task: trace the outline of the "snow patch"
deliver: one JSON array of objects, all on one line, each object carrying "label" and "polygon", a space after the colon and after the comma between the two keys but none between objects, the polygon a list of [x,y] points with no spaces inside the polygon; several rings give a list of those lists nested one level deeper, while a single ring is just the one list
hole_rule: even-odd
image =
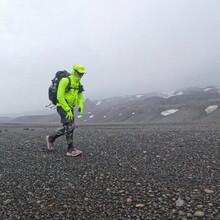
[{"label": "snow patch", "polygon": [[103,102],[100,101],[96,103],[97,106],[101,104]]},{"label": "snow patch", "polygon": [[79,118],[84,117],[82,115],[78,115],[77,118]]},{"label": "snow patch", "polygon": [[132,112],[132,115],[135,115],[135,112]]},{"label": "snow patch", "polygon": [[218,109],[218,105],[210,105],[212,106],[208,106],[205,110],[207,114],[209,114]]},{"label": "snow patch", "polygon": [[168,98],[171,97],[167,94],[162,93],[161,95],[158,95],[158,97],[164,98]]},{"label": "snow patch", "polygon": [[164,111],[160,113],[160,114],[164,116],[168,116],[168,115],[176,113],[179,109],[170,109],[165,111]]},{"label": "snow patch", "polygon": [[173,95],[176,96],[183,95],[184,94],[183,91],[180,91],[177,93]]},{"label": "snow patch", "polygon": [[169,91],[171,92],[168,92],[164,94],[163,92],[162,97],[163,98],[169,98],[175,96],[183,95],[185,93],[182,91],[176,92],[178,93],[173,92]]},{"label": "snow patch", "polygon": [[139,98],[145,96],[143,95],[136,95],[136,98]]},{"label": "snow patch", "polygon": [[119,116],[122,116],[124,114],[120,113],[119,112]]},{"label": "snow patch", "polygon": [[93,118],[94,116],[95,115],[91,115],[90,117],[89,115],[89,118]]},{"label": "snow patch", "polygon": [[205,88],[204,91],[206,92],[212,90],[212,88]]},{"label": "snow patch", "polygon": [[106,118],[105,114],[103,117],[104,118]]},{"label": "snow patch", "polygon": [[162,93],[162,98],[168,98],[172,96],[173,96],[174,92],[172,91],[167,91],[169,92]]}]

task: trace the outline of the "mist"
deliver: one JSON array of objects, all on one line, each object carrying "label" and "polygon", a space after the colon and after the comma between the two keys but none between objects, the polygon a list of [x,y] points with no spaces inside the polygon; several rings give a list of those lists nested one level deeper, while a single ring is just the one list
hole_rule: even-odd
[{"label": "mist", "polygon": [[59,70],[66,70],[71,72],[73,64],[80,63],[86,67],[86,75],[81,79],[85,89],[84,97],[92,100],[109,97],[152,92],[164,92],[192,86],[199,86],[219,85],[220,79],[220,17],[219,12],[220,2],[216,0],[181,0],[177,1],[173,0],[137,0],[95,0],[91,1],[85,0],[78,1],[74,0],[51,0],[43,1],[13,0],[15,1],[1,0],[0,5],[0,73],[1,77],[0,84],[0,114],[11,114],[44,108],[49,103],[48,96],[48,88],[55,73]]}]

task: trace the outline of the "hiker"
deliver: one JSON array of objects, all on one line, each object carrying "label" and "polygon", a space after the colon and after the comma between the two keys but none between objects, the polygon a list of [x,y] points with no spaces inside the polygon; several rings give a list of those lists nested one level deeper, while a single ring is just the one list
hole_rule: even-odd
[{"label": "hiker", "polygon": [[[82,154],[82,150],[77,150],[73,144],[73,133],[75,128],[74,117],[74,108],[77,103],[79,114],[83,115],[84,110],[83,97],[82,93],[84,90],[80,80],[85,73],[85,69],[81,64],[76,64],[73,66],[73,70],[69,76],[70,77],[64,77],[59,81],[56,98],[57,98],[57,102],[56,107],[57,111],[61,118],[62,127],[58,128],[55,132],[50,135],[46,135],[46,141],[48,150],[53,150],[53,144],[56,139],[61,136],[65,134],[68,147],[67,148],[67,156],[71,156],[74,157]],[[70,87],[69,91],[66,90],[69,85]]]}]

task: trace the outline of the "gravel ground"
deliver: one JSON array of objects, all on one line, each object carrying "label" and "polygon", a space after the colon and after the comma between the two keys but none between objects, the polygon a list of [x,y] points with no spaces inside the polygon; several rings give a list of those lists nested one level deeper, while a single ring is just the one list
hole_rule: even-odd
[{"label": "gravel ground", "polygon": [[101,219],[136,219],[163,219],[220,219],[220,168],[219,164],[220,146],[220,124],[173,124],[169,125],[135,125],[83,126],[75,129],[74,142],[76,146],[84,151],[83,156],[75,158],[66,157],[66,145],[64,136],[58,139],[52,152],[46,151],[45,136],[53,131],[54,127],[0,127],[0,219]]}]

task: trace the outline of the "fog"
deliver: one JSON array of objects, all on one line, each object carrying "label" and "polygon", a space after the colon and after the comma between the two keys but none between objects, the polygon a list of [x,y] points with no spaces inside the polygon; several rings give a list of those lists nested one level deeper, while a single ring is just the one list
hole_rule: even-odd
[{"label": "fog", "polygon": [[61,0],[0,0],[0,7],[0,106],[0,114],[11,114],[41,109],[49,103],[48,96],[48,88],[55,73],[60,70],[72,71],[73,64],[80,63],[86,67],[86,74],[82,80],[85,90],[84,97],[92,100],[115,96],[146,93],[151,92],[164,92],[194,86],[202,87],[212,85],[220,85],[220,16],[219,11],[220,1],[216,0],[126,0]]}]

